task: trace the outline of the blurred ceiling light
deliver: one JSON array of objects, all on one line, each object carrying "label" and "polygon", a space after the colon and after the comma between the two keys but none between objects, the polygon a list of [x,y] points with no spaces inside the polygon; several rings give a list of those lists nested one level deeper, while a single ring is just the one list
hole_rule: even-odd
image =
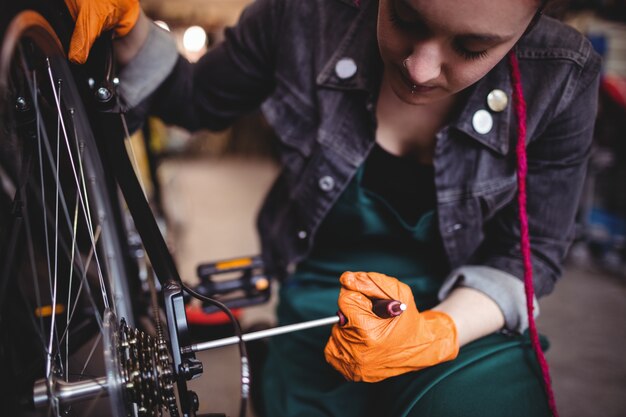
[{"label": "blurred ceiling light", "polygon": [[191,26],[185,30],[183,37],[183,45],[186,50],[190,52],[197,52],[201,50],[206,46],[207,38],[206,32],[201,27],[197,26]]},{"label": "blurred ceiling light", "polygon": [[166,22],[159,20],[158,20],[154,22],[156,25],[169,32],[170,31],[170,27],[169,26]]}]

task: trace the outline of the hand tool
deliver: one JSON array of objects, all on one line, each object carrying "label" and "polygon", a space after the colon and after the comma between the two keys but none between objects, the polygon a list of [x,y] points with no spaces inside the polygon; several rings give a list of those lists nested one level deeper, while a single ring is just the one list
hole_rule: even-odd
[{"label": "hand tool", "polygon": [[[344,315],[339,310],[336,316],[313,320],[305,322],[287,325],[274,328],[244,334],[241,338],[246,342],[312,328],[338,323],[343,326],[347,321]],[[406,305],[396,300],[386,300],[379,299],[371,301],[373,305],[372,311],[381,318],[392,318],[401,314],[406,309]],[[211,349],[235,344],[239,342],[239,338],[236,336],[194,344],[181,348],[182,353],[186,353],[197,352]]]}]

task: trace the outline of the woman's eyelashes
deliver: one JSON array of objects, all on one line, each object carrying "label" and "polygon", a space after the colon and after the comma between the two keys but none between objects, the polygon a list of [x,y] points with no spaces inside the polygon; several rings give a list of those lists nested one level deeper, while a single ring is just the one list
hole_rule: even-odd
[{"label": "woman's eyelashes", "polygon": [[[424,38],[428,36],[430,32],[425,23],[419,19],[419,15],[414,10],[404,10],[408,9],[402,2],[401,0],[391,1],[392,4],[390,8],[389,18],[392,24],[397,28],[419,38]],[[461,41],[455,40],[452,44],[455,53],[462,57],[464,59],[470,61],[484,58],[489,54],[487,49],[477,51],[468,49],[464,47]],[[410,19],[402,18],[400,13],[403,13],[403,16],[410,14]],[[401,7],[401,11],[397,10]]]},{"label": "woman's eyelashes", "polygon": [[[408,31],[415,35],[423,35],[427,33],[427,29],[424,23],[420,21],[417,17],[414,12],[412,13],[406,10],[407,6],[402,6],[400,1],[394,1],[391,6],[389,16],[390,20],[394,26],[401,30]],[[402,16],[406,16],[409,12],[411,15],[411,19],[406,19],[401,16],[401,12],[397,11],[399,7],[404,7]]]},{"label": "woman's eyelashes", "polygon": [[466,60],[476,60],[484,58],[488,55],[488,49],[478,51],[468,50],[464,46],[457,42],[453,42],[453,47],[456,53],[458,54]]}]

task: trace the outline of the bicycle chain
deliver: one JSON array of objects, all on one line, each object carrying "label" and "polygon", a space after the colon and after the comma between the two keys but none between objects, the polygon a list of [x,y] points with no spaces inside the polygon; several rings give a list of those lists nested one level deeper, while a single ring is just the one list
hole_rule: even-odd
[{"label": "bicycle chain", "polygon": [[119,331],[120,341],[119,351],[122,379],[125,383],[125,390],[127,401],[136,404],[139,416],[146,417],[161,417],[163,413],[163,408],[167,408],[170,417],[179,417],[179,413],[174,390],[175,375],[166,342],[162,336],[153,337],[137,329],[133,329],[127,326],[126,322],[122,319]]}]

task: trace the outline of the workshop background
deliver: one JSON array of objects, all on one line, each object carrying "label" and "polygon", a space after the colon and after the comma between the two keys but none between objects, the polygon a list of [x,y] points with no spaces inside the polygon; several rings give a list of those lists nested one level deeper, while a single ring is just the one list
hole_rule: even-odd
[{"label": "workshop background", "polygon": [[[542,300],[538,328],[552,340],[547,356],[552,372],[557,403],[563,417],[626,417],[626,78],[626,3],[622,0],[578,0],[558,3],[551,14],[563,19],[586,35],[604,59],[597,128],[587,181],[578,216],[577,237],[570,253],[564,277],[553,295]],[[142,133],[132,139],[138,143],[145,143],[142,169],[156,212],[159,216],[183,278],[190,283],[197,283],[196,267],[199,263],[259,253],[259,247],[254,225],[256,212],[265,193],[278,171],[273,152],[274,136],[260,114],[251,114],[226,131],[190,133],[177,128],[166,127],[157,120],[150,119]],[[148,15],[173,33],[182,52],[192,61],[221,40],[224,27],[233,24],[248,0],[142,0],[142,6]],[[239,405],[239,360],[236,348],[222,348],[199,354],[206,372],[192,386],[200,396],[202,412],[220,412],[236,416]],[[272,302],[245,310],[239,314],[244,327],[273,324]],[[219,337],[227,333],[228,326],[219,323],[197,327],[199,337]]]}]

